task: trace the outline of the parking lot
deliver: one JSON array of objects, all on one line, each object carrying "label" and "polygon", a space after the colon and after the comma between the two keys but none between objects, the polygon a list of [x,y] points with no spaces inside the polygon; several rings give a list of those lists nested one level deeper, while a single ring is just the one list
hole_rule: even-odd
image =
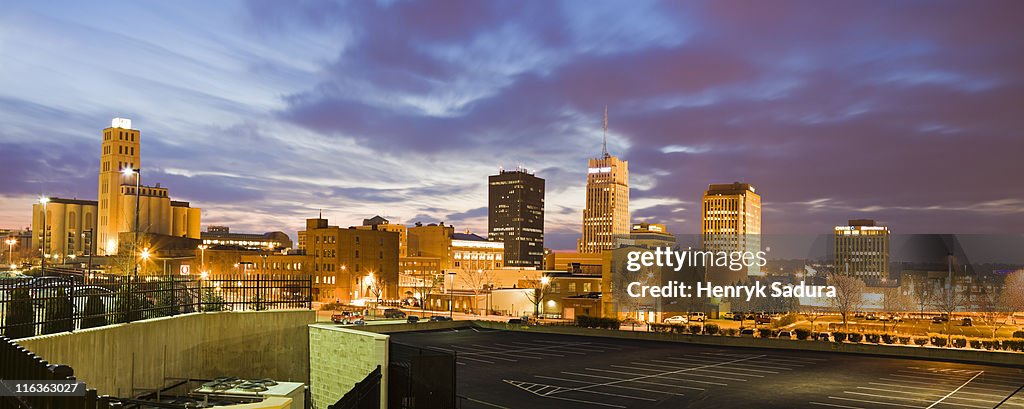
[{"label": "parking lot", "polygon": [[392,334],[395,342],[453,350],[457,355],[458,389],[464,408],[728,408],[743,407],[758,408],[827,407],[838,408],[990,408],[994,407],[1024,409],[1024,398],[1018,389],[1024,384],[1024,370],[1015,368],[813,352],[703,346],[674,343],[474,329]]}]

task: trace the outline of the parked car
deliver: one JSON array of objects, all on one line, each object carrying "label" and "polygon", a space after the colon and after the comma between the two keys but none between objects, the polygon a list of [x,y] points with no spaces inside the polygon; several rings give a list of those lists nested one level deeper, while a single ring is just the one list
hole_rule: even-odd
[{"label": "parked car", "polygon": [[949,321],[949,317],[947,314],[943,314],[938,316],[933,317],[932,322],[936,324],[941,324]]},{"label": "parked car", "polygon": [[863,318],[865,317],[865,313],[863,312],[855,312],[854,317],[855,318]]},{"label": "parked car", "polygon": [[744,337],[753,338],[755,333],[754,329],[749,328],[745,328],[740,330],[739,335],[740,337]]},{"label": "parked car", "polygon": [[867,313],[865,317],[866,320],[878,320],[878,316],[874,313]]},{"label": "parked car", "polygon": [[366,325],[366,321],[363,319],[361,318],[353,322],[355,325],[359,326]]},{"label": "parked car", "polygon": [[678,316],[674,316],[664,319],[663,323],[668,324],[674,325],[678,325],[687,324],[688,322],[688,318],[686,317],[681,316],[677,315]]},{"label": "parked car", "polygon": [[794,335],[791,331],[787,330],[782,330],[777,334],[777,338],[786,339],[793,339]]},{"label": "parked car", "polygon": [[820,332],[816,334],[815,339],[818,341],[831,341],[832,337],[831,333],[829,332]]},{"label": "parked car", "polygon": [[524,324],[524,321],[520,318],[510,318],[507,323],[510,324],[519,325]]},{"label": "parked car", "polygon": [[406,318],[406,313],[398,309],[394,308],[389,308],[384,311],[384,317],[386,318],[399,319]]},{"label": "parked car", "polygon": [[413,324],[417,323],[420,319],[420,317],[413,315],[411,315],[407,317],[407,323]]},{"label": "parked car", "polygon": [[725,312],[722,318],[727,320],[731,320],[734,319],[735,313],[731,312]]},{"label": "parked car", "polygon": [[689,313],[687,318],[689,321],[704,322],[706,318],[705,313],[703,312],[693,312]]},{"label": "parked car", "polygon": [[435,315],[430,317],[429,321],[434,322],[439,322],[452,321],[452,317],[437,315]]},{"label": "parked car", "polygon": [[358,320],[362,320],[364,317],[360,314],[356,312],[350,311],[344,311],[332,314],[331,318],[332,322],[339,324],[351,324]]},{"label": "parked car", "polygon": [[771,317],[768,315],[759,315],[755,318],[755,322],[758,324],[770,324],[771,322]]},{"label": "parked car", "polygon": [[973,326],[973,319],[970,317],[965,317],[961,319],[961,326]]},{"label": "parked car", "polygon": [[735,321],[741,321],[745,319],[747,315],[741,312],[740,313],[736,313],[733,315],[731,319]]},{"label": "parked car", "polygon": [[621,325],[625,327],[634,327],[641,326],[645,325],[645,323],[635,318],[626,318],[620,322],[620,326]]}]

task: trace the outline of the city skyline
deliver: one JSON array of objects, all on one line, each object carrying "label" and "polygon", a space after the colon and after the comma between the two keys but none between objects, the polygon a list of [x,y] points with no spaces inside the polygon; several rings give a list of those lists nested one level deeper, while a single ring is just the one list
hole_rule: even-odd
[{"label": "city skyline", "polygon": [[[684,5],[653,3],[627,9],[566,3],[555,10],[494,10],[489,3],[450,4],[461,12],[449,14],[442,5],[353,3],[350,7],[253,3],[194,4],[195,15],[157,4],[97,6],[14,4],[0,21],[0,104],[6,129],[0,133],[6,175],[0,183],[0,227],[19,228],[29,225],[31,204],[40,194],[79,199],[96,199],[97,133],[112,117],[132,117],[143,134],[147,180],[161,181],[179,198],[203,209],[203,225],[229,225],[237,231],[295,231],[318,212],[349,224],[379,214],[404,223],[442,221],[480,233],[487,232],[487,174],[522,163],[548,181],[545,243],[554,249],[572,249],[579,237],[588,159],[601,153],[601,108],[609,105],[609,149],[631,163],[631,222],[665,223],[673,234],[700,234],[700,194],[712,183],[750,182],[764,193],[764,233],[826,233],[847,219],[873,218],[901,233],[1011,233],[1024,231],[1024,185],[1006,182],[1024,170],[1016,156],[1024,149],[1024,140],[1012,132],[1023,124],[1014,109],[1024,100],[1020,54],[1024,41],[1014,34],[1013,11],[943,2],[926,9],[884,4],[844,5],[844,20],[815,21],[815,13],[785,2],[763,10],[725,3]],[[793,22],[789,25],[763,25],[759,18],[770,15]],[[939,28],[927,23],[934,16],[959,16]],[[123,15],[124,24],[108,24],[103,15]]]}]

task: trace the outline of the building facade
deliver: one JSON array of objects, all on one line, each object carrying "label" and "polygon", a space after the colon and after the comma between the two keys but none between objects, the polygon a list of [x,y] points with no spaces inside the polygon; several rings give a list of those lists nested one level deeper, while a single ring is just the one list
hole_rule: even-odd
[{"label": "building facade", "polygon": [[488,240],[504,243],[504,264],[508,266],[543,268],[544,232],[544,197],[545,181],[521,168],[510,171],[503,171],[489,177],[488,230]]},{"label": "building facade", "polygon": [[[32,247],[39,256],[45,234],[46,248],[41,252],[43,255],[58,256],[95,254],[94,238],[97,209],[97,201],[57,198],[49,198],[46,203],[35,203],[32,207]],[[44,207],[46,224],[45,229],[43,225],[44,216]]]},{"label": "building facade", "polygon": [[628,234],[630,229],[628,170],[628,162],[611,155],[604,151],[602,158],[589,159],[586,192],[586,200],[582,221],[582,236],[578,244],[578,253],[597,253],[614,248],[614,236]]},{"label": "building facade", "polygon": [[317,218],[306,220],[307,251],[317,286],[319,295],[322,300],[350,303],[357,300],[396,299],[401,296],[398,292],[399,275],[398,234],[394,232],[373,229],[343,228],[328,225],[328,219]]},{"label": "building facade", "polygon": [[860,219],[858,220],[849,220],[847,225],[834,227],[834,267],[836,272],[851,275],[867,281],[880,281],[889,279],[890,251],[890,233],[887,227],[879,225],[874,220]]},{"label": "building facade", "polygon": [[289,236],[285,233],[280,231],[261,233],[231,233],[229,226],[218,226],[211,225],[200,236],[202,243],[209,246],[213,245],[236,246],[248,249],[286,249],[292,247],[292,242]]},{"label": "building facade", "polygon": [[451,238],[452,258],[452,270],[466,270],[471,271],[497,269],[504,267],[505,244],[501,242],[491,241],[478,235],[468,233],[454,233]]},{"label": "building facade", "polygon": [[[761,250],[761,198],[751,184],[735,182],[731,184],[711,184],[703,196],[702,205],[702,238],[704,251],[747,252],[755,253]],[[744,279],[748,276],[762,276],[759,266],[753,265],[739,272],[744,274],[734,277],[719,277],[726,279]],[[721,274],[731,275],[733,274],[722,270]]]}]

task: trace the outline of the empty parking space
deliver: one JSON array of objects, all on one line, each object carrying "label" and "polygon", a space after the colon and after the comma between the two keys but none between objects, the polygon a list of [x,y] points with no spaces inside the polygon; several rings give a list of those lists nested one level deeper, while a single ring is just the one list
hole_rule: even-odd
[{"label": "empty parking space", "polygon": [[458,394],[464,397],[463,408],[723,408],[746,407],[769,408],[813,407],[861,408],[988,408],[994,407],[1024,409],[1024,401],[1017,389],[1024,385],[1024,371],[1013,368],[884,358],[831,353],[719,347],[660,342],[472,329],[394,334],[395,341],[455,351],[458,365]]}]

